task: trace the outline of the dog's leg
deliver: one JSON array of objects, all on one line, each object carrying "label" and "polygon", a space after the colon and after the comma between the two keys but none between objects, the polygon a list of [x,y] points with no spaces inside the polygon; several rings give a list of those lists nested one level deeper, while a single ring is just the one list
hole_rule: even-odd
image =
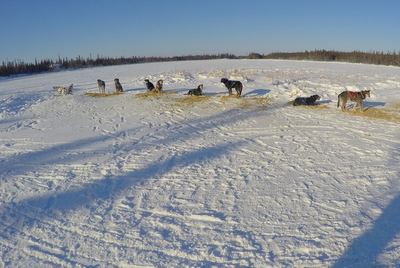
[{"label": "dog's leg", "polygon": [[361,112],[363,112],[362,101],[359,103],[359,105]]},{"label": "dog's leg", "polygon": [[241,86],[239,86],[236,88],[237,96],[238,97],[240,97],[242,92],[242,90]]},{"label": "dog's leg", "polygon": [[345,107],[347,102],[344,100],[342,100],[342,104],[341,107],[342,111],[345,111],[347,109]]}]

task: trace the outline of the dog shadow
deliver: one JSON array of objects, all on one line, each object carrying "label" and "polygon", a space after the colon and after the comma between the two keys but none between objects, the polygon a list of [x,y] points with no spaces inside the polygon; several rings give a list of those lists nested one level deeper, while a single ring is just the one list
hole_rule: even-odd
[{"label": "dog shadow", "polygon": [[[364,102],[362,103],[363,109],[368,109],[380,106],[385,106],[386,103],[382,102]],[[352,110],[354,106],[354,103],[347,103],[346,108],[348,110]],[[359,108],[358,104],[356,109],[360,109]]]},{"label": "dog shadow", "polygon": [[227,94],[227,92],[203,92],[203,96],[204,95],[214,96]]},{"label": "dog shadow", "polygon": [[147,88],[143,87],[141,88],[126,89],[126,91],[124,88],[124,92],[133,92],[147,90]]},{"label": "dog shadow", "polygon": [[323,104],[327,104],[332,102],[332,100],[322,100],[324,101],[319,101],[315,104],[318,105]]},{"label": "dog shadow", "polygon": [[252,97],[258,96],[262,96],[269,93],[272,90],[266,89],[257,89],[250,91],[243,95],[243,96]]},{"label": "dog shadow", "polygon": [[386,103],[382,102],[363,102],[363,107],[367,108],[371,108],[379,106],[385,106]]}]

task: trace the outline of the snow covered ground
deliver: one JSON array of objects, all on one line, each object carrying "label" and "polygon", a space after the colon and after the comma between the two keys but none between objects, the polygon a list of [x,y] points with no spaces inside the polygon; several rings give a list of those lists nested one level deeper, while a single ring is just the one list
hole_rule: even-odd
[{"label": "snow covered ground", "polygon": [[[0,79],[0,267],[400,267],[400,68],[354,64],[259,60],[217,60],[213,61],[174,62],[129,65],[66,71],[14,78]],[[371,97],[364,102],[365,112],[343,112],[336,107],[338,94],[343,91],[371,89]],[[219,81],[223,77],[240,80],[244,83],[243,98],[227,97],[227,91]],[[105,80],[107,93],[115,92],[113,81],[117,76],[120,80],[125,93],[103,97],[87,96],[87,92],[97,92],[97,79]],[[306,97],[317,93],[322,97],[317,107],[294,107],[289,104],[298,96]],[[163,78],[165,94],[147,95],[143,81],[147,78],[154,82]],[[52,86],[67,86],[74,83],[74,94],[59,96]],[[183,94],[203,83],[205,96],[191,97]]]}]

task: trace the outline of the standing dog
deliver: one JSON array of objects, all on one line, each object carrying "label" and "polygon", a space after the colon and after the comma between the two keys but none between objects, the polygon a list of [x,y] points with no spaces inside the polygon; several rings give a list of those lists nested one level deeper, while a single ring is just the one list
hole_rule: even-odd
[{"label": "standing dog", "polygon": [[345,91],[343,92],[338,95],[338,100],[337,107],[339,107],[340,103],[341,100],[342,102],[341,108],[343,112],[344,111],[347,109],[345,107],[348,100],[350,100],[354,102],[353,110],[354,109],[356,109],[357,104],[358,104],[361,111],[362,111],[362,102],[366,97],[370,97],[370,90],[367,90],[359,92]]},{"label": "standing dog", "polygon": [[192,89],[188,91],[187,95],[193,95],[198,96],[202,95],[203,85],[204,84],[200,84],[196,89]]},{"label": "standing dog", "polygon": [[105,93],[105,82],[99,79],[97,81],[100,93],[103,94]]},{"label": "standing dog", "polygon": [[161,79],[157,81],[155,90],[153,91],[156,93],[163,93],[163,79],[162,81]]},{"label": "standing dog", "polygon": [[229,80],[226,78],[222,78],[221,81],[227,88],[230,96],[232,95],[232,89],[235,88],[237,94],[235,95],[239,97],[240,97],[242,92],[243,86],[241,82],[239,81],[233,81]]},{"label": "standing dog", "polygon": [[68,94],[72,94],[73,86],[73,84],[70,84],[69,88],[67,88],[59,86],[53,86],[53,89],[56,89],[59,93],[63,95]]},{"label": "standing dog", "polygon": [[116,92],[121,93],[119,92],[123,92],[123,88],[121,84],[120,83],[118,78],[115,78],[114,80],[116,91]]},{"label": "standing dog", "polygon": [[149,81],[149,79],[146,79],[145,82],[147,89],[148,92],[150,92],[155,89],[154,84]]},{"label": "standing dog", "polygon": [[302,97],[298,97],[294,100],[293,105],[293,106],[304,105],[315,105],[316,100],[319,100],[320,98],[320,96],[318,95],[313,95],[307,98]]}]

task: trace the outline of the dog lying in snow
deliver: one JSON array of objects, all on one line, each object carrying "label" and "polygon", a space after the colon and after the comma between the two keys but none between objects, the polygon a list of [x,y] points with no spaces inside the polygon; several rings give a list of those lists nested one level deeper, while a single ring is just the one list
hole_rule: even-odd
[{"label": "dog lying in snow", "polygon": [[197,88],[189,90],[187,94],[185,95],[193,95],[198,96],[202,95],[203,85],[204,84],[200,84]]},{"label": "dog lying in snow", "polygon": [[116,91],[117,92],[123,92],[123,88],[121,84],[120,83],[118,78],[115,78],[114,80]]},{"label": "dog lying in snow", "polygon": [[315,102],[320,99],[320,96],[318,95],[313,95],[307,98],[303,97],[298,97],[294,100],[293,105],[293,106],[306,105],[315,105]]},{"label": "dog lying in snow", "polygon": [[235,94],[239,97],[240,97],[242,92],[243,86],[243,84],[239,81],[235,81],[229,80],[226,78],[222,78],[221,81],[227,88],[230,96],[231,94],[232,96],[232,89],[235,88],[237,94]]},{"label": "dog lying in snow", "polygon": [[105,82],[99,79],[97,81],[100,93],[103,93],[104,95],[105,91]]},{"label": "dog lying in snow", "polygon": [[69,84],[71,85],[67,88],[59,86],[53,86],[53,89],[56,89],[59,93],[63,95],[68,94],[72,94],[73,86],[73,84]]}]

